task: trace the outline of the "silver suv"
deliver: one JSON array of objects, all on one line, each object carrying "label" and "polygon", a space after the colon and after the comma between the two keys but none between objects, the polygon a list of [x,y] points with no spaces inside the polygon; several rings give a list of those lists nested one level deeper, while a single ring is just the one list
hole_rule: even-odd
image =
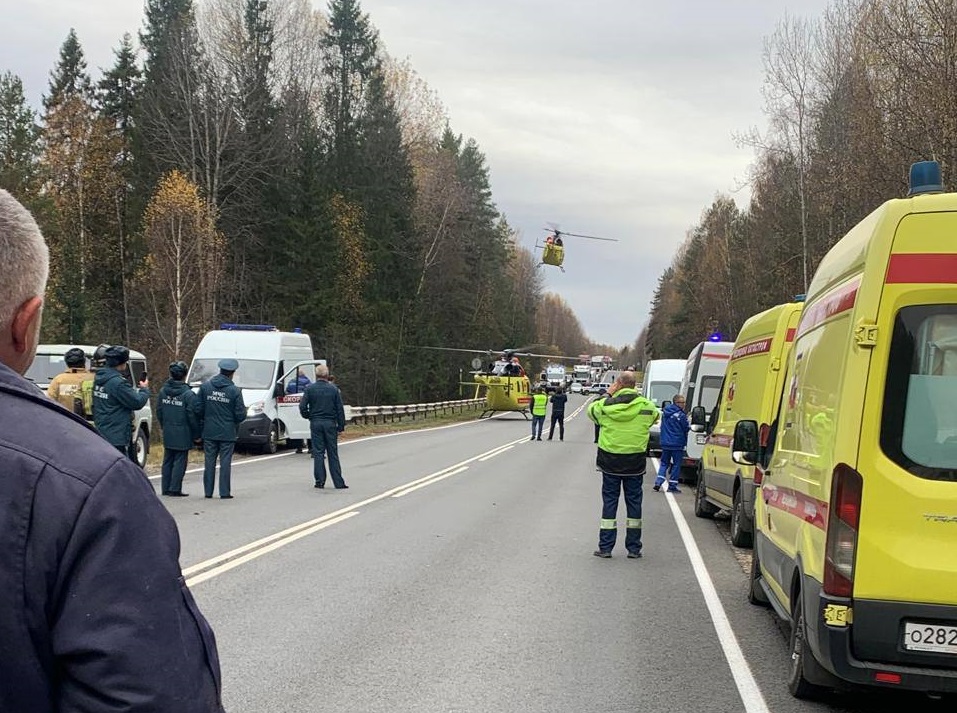
[{"label": "silver suv", "polygon": [[[48,345],[40,344],[37,349],[35,359],[24,376],[33,382],[45,393],[53,377],[67,369],[64,357],[67,351],[76,346],[85,352],[87,359],[87,369],[90,365],[90,360],[97,347],[86,345]],[[135,412],[133,439],[136,449],[136,459],[141,467],[145,467],[148,454],[153,418],[150,401],[143,408]],[[126,373],[134,385],[140,382],[147,373],[146,357],[142,353],[130,350],[129,368]]]}]

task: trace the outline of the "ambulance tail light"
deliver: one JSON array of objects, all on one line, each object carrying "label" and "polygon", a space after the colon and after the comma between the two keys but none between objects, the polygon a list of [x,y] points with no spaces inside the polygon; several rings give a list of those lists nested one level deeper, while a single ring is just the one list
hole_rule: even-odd
[{"label": "ambulance tail light", "polygon": [[830,595],[844,597],[852,597],[854,572],[861,506],[863,482],[859,473],[845,464],[839,464],[834,471],[832,481],[831,509],[828,521],[824,573],[824,592]]}]

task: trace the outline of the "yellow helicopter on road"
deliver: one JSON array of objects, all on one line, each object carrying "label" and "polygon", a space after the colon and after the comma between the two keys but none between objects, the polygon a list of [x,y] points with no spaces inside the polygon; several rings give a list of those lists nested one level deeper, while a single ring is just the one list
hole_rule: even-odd
[{"label": "yellow helicopter on road", "polygon": [[523,350],[529,348],[497,350],[480,350],[444,347],[421,347],[427,349],[442,351],[463,352],[473,354],[484,354],[493,358],[486,364],[478,356],[471,361],[473,382],[462,382],[462,385],[475,386],[475,398],[480,398],[481,390],[485,389],[486,406],[479,418],[489,417],[498,412],[521,412],[527,420],[534,386],[518,357],[541,358],[552,360],[578,360],[578,357],[531,353]]},{"label": "yellow helicopter on road", "polygon": [[554,226],[542,229],[549,233],[545,238],[543,245],[536,242],[535,249],[542,249],[542,263],[558,267],[564,272],[563,264],[565,255],[564,237],[569,237],[614,242],[618,242],[618,239],[563,232]]}]

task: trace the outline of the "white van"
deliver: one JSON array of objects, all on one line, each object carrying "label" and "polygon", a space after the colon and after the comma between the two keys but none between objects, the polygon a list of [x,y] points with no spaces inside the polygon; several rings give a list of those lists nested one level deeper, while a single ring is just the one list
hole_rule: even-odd
[{"label": "white van", "polygon": [[315,366],[327,363],[322,359],[315,359],[309,335],[299,332],[282,332],[270,325],[223,324],[221,329],[208,332],[198,346],[192,361],[187,379],[189,384],[196,389],[205,381],[219,373],[218,363],[222,358],[234,358],[240,365],[232,380],[242,390],[248,418],[239,425],[237,445],[260,448],[263,452],[275,453],[281,441],[309,438],[309,422],[300,416],[298,408],[302,390],[315,379]]},{"label": "white van", "polygon": [[[704,414],[711,414],[717,402],[734,343],[730,342],[709,340],[699,343],[689,354],[683,379],[678,392],[685,396],[686,402],[685,409],[689,416],[694,408],[701,407]],[[689,434],[685,456],[682,463],[682,475],[684,480],[693,481],[707,440],[707,434],[699,427],[694,433]]]},{"label": "white van", "polygon": [[[86,367],[90,368],[91,358],[98,347],[87,345],[53,344],[40,344],[38,348],[33,362],[24,376],[33,382],[45,393],[53,377],[67,370],[64,358],[67,351],[75,347],[83,350],[86,355]],[[135,412],[133,440],[136,450],[136,461],[141,467],[145,467],[149,449],[150,435],[152,431],[152,412],[149,401],[144,407]],[[133,386],[148,375],[145,355],[137,351],[130,350],[129,368],[125,373]]]},{"label": "white van", "polygon": [[[686,367],[686,360],[681,359],[650,360],[645,367],[641,393],[653,402],[660,409],[666,401],[670,402],[675,394],[679,392]],[[660,441],[660,420],[650,428],[648,451],[650,455],[660,455],[661,450]]]}]

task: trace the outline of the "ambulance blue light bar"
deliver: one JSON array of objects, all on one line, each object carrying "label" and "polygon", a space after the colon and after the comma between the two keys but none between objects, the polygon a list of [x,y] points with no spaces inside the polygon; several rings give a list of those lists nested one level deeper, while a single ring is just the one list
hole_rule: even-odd
[{"label": "ambulance blue light bar", "polygon": [[718,342],[722,341],[723,337],[720,332],[715,332],[708,336],[708,340],[712,342]]},{"label": "ambulance blue light bar", "polygon": [[801,294],[795,295],[793,299],[794,302],[805,302],[806,300],[806,294]]},{"label": "ambulance blue light bar", "polygon": [[233,331],[278,331],[274,325],[258,325],[246,324],[224,323],[220,325],[222,330]]},{"label": "ambulance blue light bar", "polygon": [[940,164],[936,161],[925,161],[912,164],[910,171],[910,187],[908,195],[911,196],[928,193],[936,193],[943,192],[944,188],[942,182]]}]

